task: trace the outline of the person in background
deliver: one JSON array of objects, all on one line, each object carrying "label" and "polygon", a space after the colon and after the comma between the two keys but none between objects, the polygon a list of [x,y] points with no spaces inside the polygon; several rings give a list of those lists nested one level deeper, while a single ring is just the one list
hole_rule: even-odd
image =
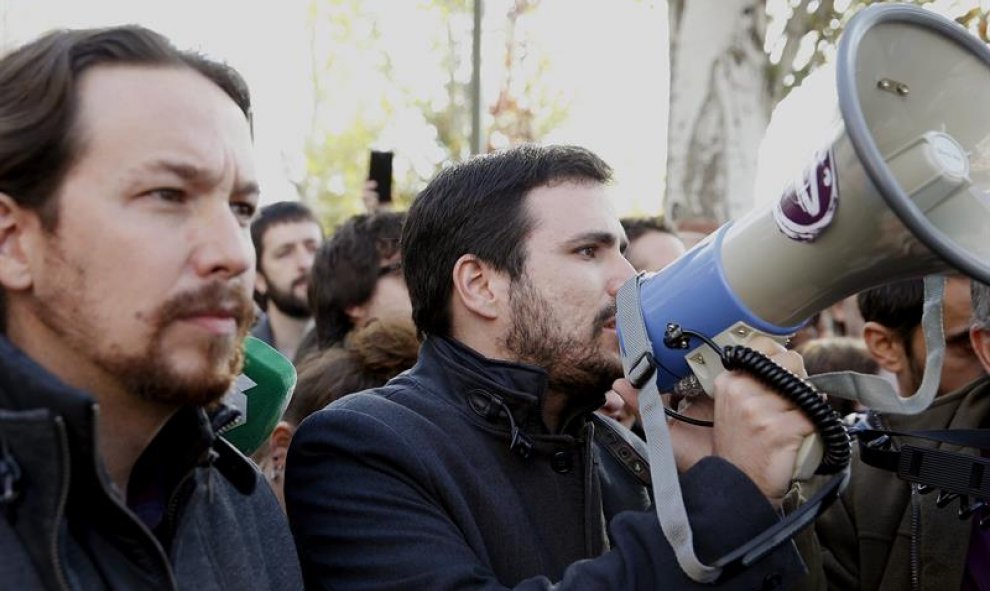
[{"label": "person in background", "polygon": [[252,456],[273,488],[280,502],[284,507],[284,478],[287,453],[295,431],[305,418],[343,396],[383,385],[391,378],[411,367],[416,361],[419,345],[412,322],[384,322],[375,320],[360,328],[355,329],[344,343],[309,356],[297,366],[298,378],[294,393],[284,414],[269,438]]},{"label": "person in background", "polygon": [[[809,549],[811,575],[801,589],[898,589],[926,591],[953,589],[980,591],[990,579],[990,565],[987,561],[990,533],[978,524],[988,514],[978,510],[972,518],[959,519],[956,505],[938,508],[938,493],[924,494],[918,484],[899,479],[896,473],[864,464],[855,445],[850,483],[838,501],[821,516],[815,525],[819,547]],[[928,430],[987,429],[990,425],[990,360],[990,287],[972,281],[972,295],[959,289],[970,284],[968,278],[949,278],[945,299],[946,363],[961,373],[960,358],[974,357],[981,371],[968,371],[969,383],[958,383],[964,376],[942,373],[943,381],[959,385],[940,394],[928,409],[917,415],[869,414],[867,420],[871,427],[904,433]],[[924,358],[924,349],[915,338],[923,294],[921,280],[892,284],[860,295],[860,300],[869,331],[884,329],[896,343],[885,344],[880,351],[897,358],[905,374],[917,354]],[[894,450],[905,444],[979,454],[977,450],[894,436]],[[968,339],[965,346],[957,341],[949,343],[961,329]],[[915,388],[915,376],[908,379],[898,376],[907,388]],[[967,316],[972,302],[972,317]]]},{"label": "person in background", "polygon": [[402,273],[399,240],[405,213],[384,211],[379,213],[355,215],[340,226],[318,251],[313,267],[314,280],[311,285],[309,295],[314,315],[317,348],[321,350],[340,345],[352,330],[364,326],[375,319],[387,322],[402,321],[411,323],[411,309],[408,292]]},{"label": "person in background", "polygon": [[[625,257],[637,272],[657,272],[673,262],[685,252],[685,246],[673,228],[669,226],[663,218],[657,217],[625,218],[620,220],[627,237],[628,244],[624,252]],[[644,436],[642,426],[638,423],[634,409],[628,408],[619,392],[615,388],[623,389],[626,384],[615,384],[606,393],[605,403],[598,412],[615,420],[624,426],[631,429],[640,437]]]},{"label": "person in background", "polygon": [[[923,281],[919,278],[886,285],[862,292],[856,297],[864,320],[863,339],[869,352],[882,369],[894,375],[901,396],[911,396],[921,384],[927,352],[921,323],[924,293]],[[972,313],[969,278],[961,276],[949,276],[946,281],[943,303],[943,318],[945,353],[938,389],[938,396],[954,391],[972,382],[986,373],[974,350],[969,336]]]},{"label": "person in background", "polygon": [[[850,371],[866,374],[878,374],[880,365],[870,355],[861,339],[849,337],[833,336],[808,340],[794,350],[802,356],[808,376],[841,371]],[[847,417],[851,414],[863,410],[856,402],[836,397],[829,397],[828,402],[840,416]],[[851,418],[849,422],[856,420]]]},{"label": "person in background", "polygon": [[253,319],[254,254],[247,231],[259,198],[251,135],[251,104],[246,84],[231,67],[174,48],[166,38],[142,27],[54,31],[0,58],[0,557],[0,587],[7,589],[215,589],[244,590],[299,589],[302,581],[292,540],[274,495],[252,464],[213,432],[207,415],[233,383],[242,366],[242,344]]},{"label": "person in background", "polygon": [[257,267],[254,299],[265,313],[253,329],[251,334],[277,349],[290,360],[294,358],[298,347],[312,324],[308,293],[315,254],[323,239],[322,227],[309,208],[300,202],[286,201],[265,206],[251,224],[251,235],[256,253]]},{"label": "person in background", "polygon": [[[309,589],[357,589],[677,589],[698,587],[682,573],[652,508],[644,461],[627,438],[635,437],[595,414],[610,383],[622,374],[615,320],[616,291],[634,272],[622,254],[626,236],[606,197],[611,168],[588,150],[568,146],[522,146],[444,169],[415,200],[404,226],[401,251],[417,331],[425,338],[416,365],[378,389],[350,395],[311,415],[295,432],[286,466],[286,504]],[[776,522],[799,446],[812,425],[782,398],[746,377],[728,374],[719,383],[717,417],[714,430],[699,432],[688,444],[697,462],[684,457],[680,429],[673,429],[683,472],[680,482],[694,524],[694,544],[703,557],[720,556]],[[801,569],[797,553],[787,544],[726,582],[731,588],[757,588],[769,577],[786,587]],[[793,371],[800,371],[800,357],[777,346],[769,352]]]},{"label": "person in background", "polygon": [[627,259],[636,271],[653,272],[659,271],[669,265],[686,252],[685,244],[679,237],[677,233],[663,218],[654,217],[652,218],[624,218],[620,220],[629,242],[624,253]]}]

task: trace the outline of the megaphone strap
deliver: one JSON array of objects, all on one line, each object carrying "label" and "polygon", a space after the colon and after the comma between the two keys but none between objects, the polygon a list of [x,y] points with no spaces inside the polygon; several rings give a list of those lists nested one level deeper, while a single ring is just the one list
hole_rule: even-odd
[{"label": "megaphone strap", "polygon": [[[958,515],[959,519],[967,519],[977,510],[987,507],[990,496],[990,458],[944,449],[911,445],[894,446],[892,437],[920,439],[981,450],[985,453],[990,450],[990,429],[938,430],[907,432],[865,429],[857,432],[861,460],[872,467],[896,473],[898,478],[918,485],[920,492],[925,493],[939,489],[938,508],[944,508],[951,500],[958,499],[960,503]],[[985,516],[979,520],[981,528],[990,525],[990,520]]]},{"label": "megaphone strap", "polygon": [[[642,381],[639,399],[641,419],[647,435],[647,445],[657,516],[664,535],[674,551],[679,566],[692,580],[703,583],[712,583],[739,572],[763,557],[808,525],[837,498],[849,479],[848,454],[837,473],[810,499],[782,520],[748,542],[720,558],[712,565],[701,562],[694,550],[693,536],[683,499],[664,407],[657,384],[655,366],[648,372],[644,372],[642,362],[653,350],[641,312],[640,285],[644,276],[641,274],[623,285],[617,296],[617,313],[620,329],[620,343],[623,365],[627,375],[636,370],[638,381]],[[848,452],[848,439],[843,431],[843,441]]]},{"label": "megaphone strap", "polygon": [[931,275],[924,278],[924,299],[921,325],[927,352],[923,378],[917,392],[908,397],[901,397],[890,382],[879,376],[852,372],[833,372],[812,376],[807,379],[820,390],[837,397],[860,402],[866,407],[876,411],[897,414],[917,414],[928,408],[937,393],[944,359],[945,347],[943,324],[943,298],[945,287],[945,277],[940,275]]},{"label": "megaphone strap", "polygon": [[648,356],[652,359],[653,348],[648,336],[640,305],[640,283],[645,275],[641,274],[624,284],[617,295],[617,317],[621,328],[620,343],[623,365],[627,375],[635,375],[641,383],[639,402],[641,419],[646,433],[651,477],[654,489],[655,507],[662,531],[673,549],[681,569],[693,580],[705,583],[715,582],[721,575],[723,570],[702,563],[694,551],[693,535],[682,496],[669,430],[655,377],[656,369],[652,364],[645,372],[642,362]]}]

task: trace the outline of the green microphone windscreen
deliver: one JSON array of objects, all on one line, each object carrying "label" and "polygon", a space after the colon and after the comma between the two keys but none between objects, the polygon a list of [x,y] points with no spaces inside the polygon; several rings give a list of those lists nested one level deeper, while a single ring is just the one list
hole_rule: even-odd
[{"label": "green microphone windscreen", "polygon": [[220,435],[247,456],[256,451],[269,436],[282,416],[291,398],[296,382],[296,372],[291,362],[277,350],[255,337],[248,336],[244,343],[245,357],[243,371],[238,377],[234,386],[224,397],[224,402],[239,409],[241,417],[222,431]]}]

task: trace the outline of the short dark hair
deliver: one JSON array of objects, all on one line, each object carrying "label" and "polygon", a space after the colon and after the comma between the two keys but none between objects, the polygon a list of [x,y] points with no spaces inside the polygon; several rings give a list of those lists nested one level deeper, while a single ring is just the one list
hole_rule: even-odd
[{"label": "short dark hair", "polygon": [[282,201],[270,204],[262,208],[251,224],[250,231],[257,259],[256,265],[258,271],[262,271],[261,262],[264,245],[264,236],[271,227],[281,224],[310,221],[320,226],[322,231],[322,226],[310,208],[298,201]]},{"label": "short dark hair", "polygon": [[457,260],[465,254],[473,254],[514,280],[522,275],[525,265],[525,241],[533,227],[533,220],[527,215],[524,205],[526,196],[535,188],[566,182],[607,183],[612,179],[612,170],[605,162],[587,149],[575,146],[546,146],[524,145],[500,152],[479,156],[441,171],[418,196],[411,207],[402,235],[403,267],[412,305],[414,321],[420,334],[450,335],[450,300],[452,288],[452,270]]},{"label": "short dark hair", "polygon": [[923,311],[924,291],[923,279],[916,278],[883,285],[857,294],[857,301],[860,312],[865,322],[875,322],[894,331],[905,345],[910,347],[911,335],[915,328],[920,325]]},{"label": "short dark hair", "polygon": [[667,221],[664,216],[657,216],[655,217],[629,217],[620,219],[620,221],[630,244],[648,232],[659,232],[677,236],[677,231]]},{"label": "short dark hair", "polygon": [[354,326],[346,312],[347,308],[365,303],[372,295],[378,280],[381,261],[397,254],[400,248],[399,244],[405,213],[397,212],[380,212],[373,214],[362,214],[354,216],[338,227],[330,238],[323,243],[317,252],[311,274],[311,280],[308,294],[310,306],[314,316],[318,347],[324,349],[340,343]]},{"label": "short dark hair", "polygon": [[[8,195],[19,205],[37,211],[44,228],[53,232],[58,223],[58,205],[54,198],[67,173],[82,151],[83,143],[77,129],[79,105],[78,85],[83,73],[93,67],[109,64],[185,67],[194,70],[216,84],[238,105],[251,124],[251,104],[247,85],[234,69],[195,53],[177,50],[163,35],[139,26],[131,25],[107,28],[53,31],[13,51],[0,59],[0,192]],[[4,329],[5,315],[3,291],[0,289],[0,332]]]},{"label": "short dark hair", "polygon": [[973,312],[973,323],[981,328],[990,329],[990,286],[974,279],[971,282],[971,293]]}]

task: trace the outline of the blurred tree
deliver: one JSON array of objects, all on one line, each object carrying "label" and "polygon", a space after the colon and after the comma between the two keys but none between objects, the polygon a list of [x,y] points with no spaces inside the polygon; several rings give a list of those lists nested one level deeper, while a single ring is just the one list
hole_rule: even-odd
[{"label": "blurred tree", "polygon": [[[367,173],[369,150],[373,147],[395,150],[393,190],[396,208],[403,209],[445,162],[465,160],[470,154],[471,120],[470,90],[473,0],[437,0],[398,4],[391,0],[309,0],[309,24],[313,90],[311,131],[305,145],[306,163],[295,183],[302,199],[315,208],[329,229],[364,209],[359,196]],[[563,92],[548,88],[542,77],[549,65],[533,38],[539,33],[525,28],[526,18],[538,9],[539,0],[500,0],[485,2],[493,17],[485,30],[505,34],[502,59],[485,55],[485,59],[499,65],[498,97],[483,120],[489,149],[537,140],[567,117]]]},{"label": "blurred tree", "polygon": [[[697,221],[719,224],[742,215],[751,207],[758,149],[774,106],[819,66],[834,56],[836,43],[845,24],[854,14],[875,0],[668,0],[671,48],[671,90],[665,207],[670,218],[678,222]],[[949,15],[987,41],[987,12],[979,8],[977,0],[922,2],[916,4],[935,5],[940,13]]]},{"label": "blurred tree", "polygon": [[529,142],[536,142],[567,118],[567,108],[561,92],[553,93],[542,81],[550,65],[546,56],[541,55],[534,46],[531,33],[523,27],[521,21],[538,9],[541,0],[514,0],[506,13],[507,23],[504,43],[503,72],[496,101],[489,109],[492,123],[487,134],[486,150],[490,151]]}]

